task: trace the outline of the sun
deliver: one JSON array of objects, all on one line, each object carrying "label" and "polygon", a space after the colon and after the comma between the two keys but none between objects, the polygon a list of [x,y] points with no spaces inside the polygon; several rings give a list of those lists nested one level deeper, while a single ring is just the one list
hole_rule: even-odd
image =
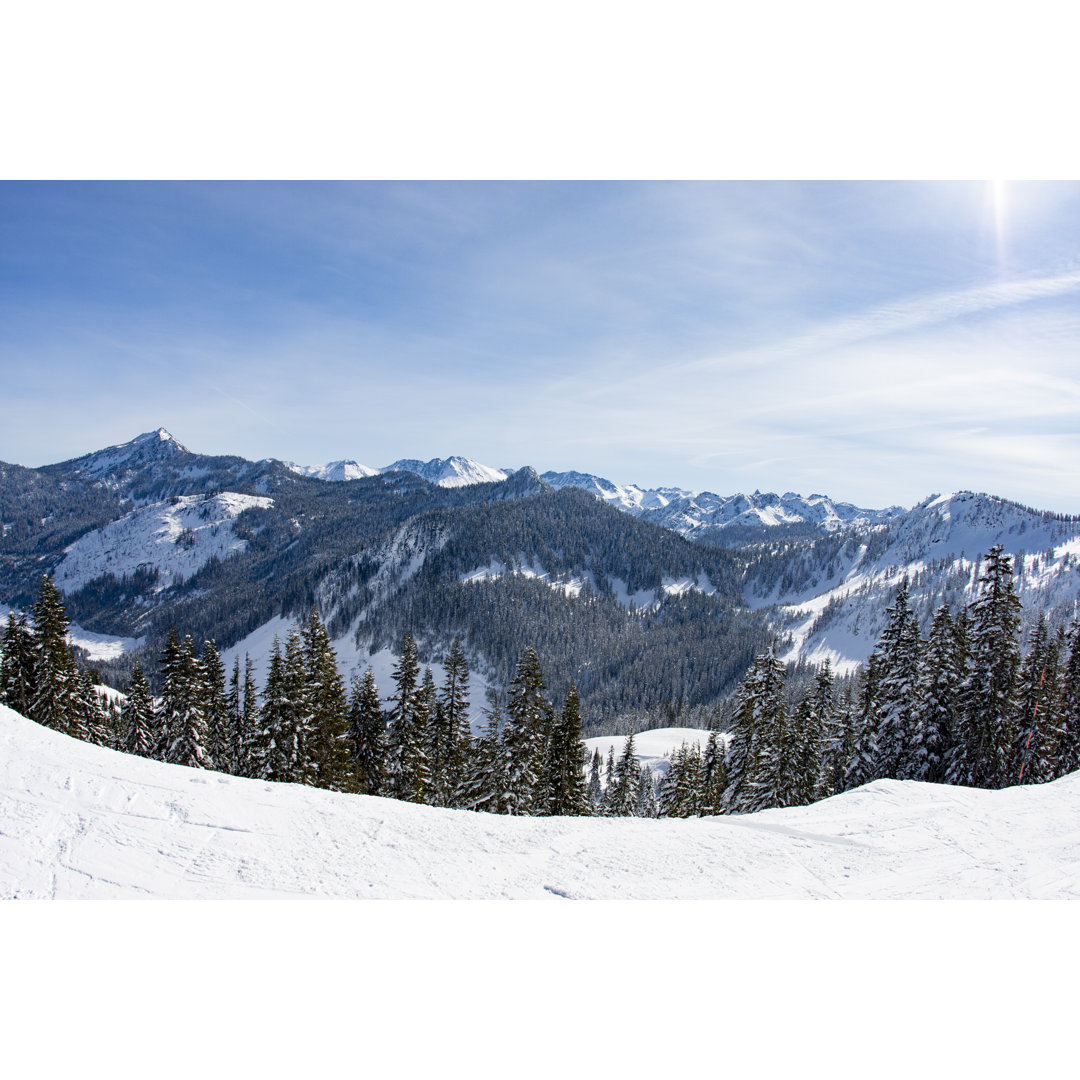
[{"label": "sun", "polygon": [[998,265],[1000,271],[1004,271],[1006,226],[1008,194],[1007,187],[1008,181],[1002,180],[986,180],[988,200],[992,214]]}]

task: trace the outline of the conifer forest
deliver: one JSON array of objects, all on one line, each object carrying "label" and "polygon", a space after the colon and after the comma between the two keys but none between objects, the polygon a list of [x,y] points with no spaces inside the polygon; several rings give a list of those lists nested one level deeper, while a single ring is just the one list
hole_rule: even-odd
[{"label": "conifer forest", "polygon": [[250,658],[226,671],[215,642],[170,631],[154,673],[135,666],[122,695],[101,695],[95,671],[78,663],[66,639],[68,620],[61,593],[46,575],[29,612],[12,612],[0,646],[0,701],[49,728],[125,753],[240,776],[497,814],[688,817],[803,805],[884,777],[989,788],[1046,782],[1080,767],[1080,623],[1061,627],[1038,615],[1024,650],[1021,643],[1022,607],[1013,585],[1012,559],[997,545],[981,562],[978,594],[965,608],[939,607],[925,640],[909,601],[907,580],[900,584],[870,659],[853,677],[836,678],[827,663],[813,671],[790,669],[769,652],[758,653],[735,693],[712,710],[707,743],[680,746],[662,775],[639,763],[632,731],[619,754],[586,756],[577,687],[554,700],[534,647],[523,650],[505,687],[488,690],[482,732],[470,730],[469,664],[458,640],[444,655],[441,686],[421,660],[411,633],[404,633],[390,687],[378,687],[370,668],[346,687],[326,629],[316,609],[273,646],[264,686],[257,687]]}]

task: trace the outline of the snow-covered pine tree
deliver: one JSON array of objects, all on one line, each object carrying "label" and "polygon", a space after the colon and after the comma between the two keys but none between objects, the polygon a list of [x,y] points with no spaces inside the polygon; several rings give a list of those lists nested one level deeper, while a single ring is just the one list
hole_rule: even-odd
[{"label": "snow-covered pine tree", "polygon": [[737,693],[726,763],[728,783],[724,796],[725,812],[738,813],[772,806],[780,788],[787,734],[783,688],[786,669],[772,654],[758,654]]},{"label": "snow-covered pine tree", "polygon": [[1015,782],[1019,784],[1041,783],[1054,778],[1058,746],[1062,740],[1061,689],[1060,660],[1063,640],[1049,631],[1044,615],[1040,614],[1027,654],[1020,668],[1017,691],[1016,741],[1014,748],[1014,759],[1018,764]]},{"label": "snow-covered pine tree", "polygon": [[294,625],[287,636],[283,661],[283,678],[287,716],[293,732],[292,759],[289,764],[290,781],[316,787],[318,782],[320,749],[314,722],[312,692],[306,647],[298,625]]},{"label": "snow-covered pine tree", "polygon": [[964,690],[966,700],[959,733],[959,754],[954,782],[985,788],[999,788],[1016,781],[1013,751],[1016,738],[1015,715],[1015,696],[1021,659],[1019,640],[1021,605],[1014,589],[1011,557],[1004,553],[1002,545],[995,545],[987,554],[980,580],[980,594],[970,606],[969,644],[971,668]]},{"label": "snow-covered pine tree", "polygon": [[789,752],[786,756],[785,773],[781,782],[781,797],[777,805],[790,806],[806,805],[817,799],[820,786],[820,749],[822,741],[822,733],[815,704],[815,693],[812,685],[806,694],[801,697],[792,713],[788,735]]},{"label": "snow-covered pine tree", "polygon": [[200,768],[212,768],[207,748],[208,734],[204,708],[205,692],[202,669],[195,645],[190,635],[185,635],[174,664],[167,670],[162,691],[163,729],[168,732],[169,741],[165,751],[165,759],[168,763]]},{"label": "snow-covered pine tree", "polygon": [[0,700],[21,715],[29,717],[35,693],[35,651],[34,636],[30,628],[27,614],[23,611],[11,611],[9,616],[2,643],[2,657],[0,661]]},{"label": "snow-covered pine tree", "polygon": [[1062,729],[1058,748],[1055,772],[1059,777],[1080,768],[1080,620],[1072,624],[1067,637],[1067,657],[1063,666],[1061,717]]},{"label": "snow-covered pine tree", "polygon": [[34,648],[34,695],[30,705],[29,717],[43,725],[68,734],[77,734],[80,729],[78,695],[78,671],[66,638],[68,623],[61,593],[48,576],[43,575],[37,599],[32,608]]},{"label": "snow-covered pine tree", "polygon": [[955,623],[947,605],[942,605],[935,614],[925,649],[921,657],[916,698],[915,748],[910,778],[933,783],[945,783],[949,757],[955,742],[959,716],[960,697],[965,676],[965,659],[960,650]]},{"label": "snow-covered pine tree", "polygon": [[849,679],[834,693],[835,721],[828,749],[830,776],[835,786],[822,794],[830,795],[846,790],[850,766],[854,759],[860,731],[858,702],[855,682]]},{"label": "snow-covered pine tree", "polygon": [[82,669],[78,674],[77,704],[75,715],[75,724],[71,732],[76,737],[100,746],[108,746],[112,740],[112,734],[108,727],[105,711],[95,689],[93,680],[88,669]]},{"label": "snow-covered pine tree", "polygon": [[635,816],[645,818],[656,818],[658,810],[656,781],[651,768],[647,765],[643,764],[640,771],[636,795]]},{"label": "snow-covered pine tree", "polygon": [[844,778],[844,791],[854,788],[878,778],[877,762],[880,680],[880,655],[874,650],[861,674],[858,699],[852,714],[854,738]]},{"label": "snow-covered pine tree", "polygon": [[503,753],[505,764],[505,788],[499,800],[499,812],[507,814],[532,814],[538,812],[549,738],[550,708],[544,696],[545,683],[536,652],[530,645],[520,657],[509,689],[503,733]]},{"label": "snow-covered pine tree", "polygon": [[591,812],[585,777],[585,746],[581,739],[580,700],[576,685],[572,680],[563,708],[560,712],[551,732],[546,773],[548,785],[545,813],[558,816],[582,816]]},{"label": "snow-covered pine tree", "polygon": [[708,816],[721,814],[723,806],[723,793],[727,786],[727,775],[725,765],[726,747],[721,742],[717,730],[711,730],[705,748],[702,761],[702,799],[701,814]]},{"label": "snow-covered pine tree", "polygon": [[908,605],[909,583],[906,576],[898,587],[893,606],[886,611],[888,621],[874,649],[878,656],[878,682],[876,732],[876,752],[873,768],[874,778],[912,778],[917,768],[915,760],[917,742],[916,719],[917,689],[921,643],[916,617]]},{"label": "snow-covered pine tree", "polygon": [[611,814],[610,801],[614,793],[615,771],[615,759],[613,746],[609,746],[604,771],[604,781],[601,802],[600,814],[605,815]]},{"label": "snow-covered pine tree", "polygon": [[230,772],[235,775],[246,775],[242,770],[243,741],[242,718],[242,700],[239,655],[234,658],[234,663],[226,695],[226,706],[228,717],[228,727],[231,737],[228,754],[231,765]]},{"label": "snow-covered pine tree", "polygon": [[589,774],[586,791],[590,814],[598,815],[601,811],[603,790],[600,777],[603,766],[603,760],[597,747],[593,753],[589,769]]},{"label": "snow-covered pine tree", "polygon": [[397,691],[390,699],[388,747],[388,794],[401,800],[421,803],[427,801],[430,784],[430,769],[427,756],[428,702],[422,692],[417,648],[411,633],[405,633],[400,660],[392,672]]},{"label": "snow-covered pine tree", "polygon": [[316,608],[312,607],[308,620],[301,632],[304,645],[307,691],[311,730],[309,754],[314,773],[312,783],[331,790],[346,790],[350,772],[350,757],[346,733],[348,705],[344,682],[339,671],[335,652]]},{"label": "snow-covered pine tree", "polygon": [[640,762],[636,755],[634,734],[631,732],[626,738],[622,752],[615,766],[614,782],[608,799],[609,813],[614,816],[632,816],[636,813],[637,799],[637,791],[641,767]]},{"label": "snow-covered pine tree", "polygon": [[468,766],[462,806],[468,809],[493,813],[498,812],[499,799],[505,788],[504,763],[501,735],[503,724],[503,715],[496,691],[489,687],[486,693],[487,707],[485,711],[487,721],[483,735],[474,741],[468,757]]},{"label": "snow-covered pine tree", "polygon": [[131,678],[122,711],[122,748],[124,752],[144,757],[151,756],[155,741],[155,734],[153,703],[149,687],[140,664],[137,660],[133,666]]},{"label": "snow-covered pine tree", "polygon": [[386,743],[385,736],[386,724],[373,672],[369,666],[362,677],[354,676],[348,714],[348,739],[352,764],[353,784],[351,789],[366,795],[382,795],[386,781],[385,768]]},{"label": "snow-covered pine tree", "polygon": [[444,683],[438,694],[431,734],[429,753],[431,764],[433,789],[432,802],[440,806],[460,806],[465,796],[466,768],[471,735],[469,720],[469,670],[467,661],[459,639],[455,637],[450,649],[444,657]]},{"label": "snow-covered pine tree", "polygon": [[201,667],[203,700],[202,704],[207,732],[207,756],[211,767],[217,771],[228,773],[233,772],[233,734],[226,683],[226,672],[215,641],[211,639],[203,641]]},{"label": "snow-covered pine tree", "polygon": [[286,687],[285,666],[279,638],[275,635],[271,651],[259,720],[259,733],[253,747],[253,774],[265,781],[292,782],[297,758],[296,733]]},{"label": "snow-covered pine tree", "polygon": [[258,761],[265,759],[265,748],[259,714],[258,690],[254,676],[254,664],[249,654],[245,653],[245,666],[242,697],[237,732],[237,740],[235,752],[236,774],[245,777],[256,777],[258,773]]},{"label": "snow-covered pine tree", "polygon": [[704,808],[702,786],[703,761],[700,745],[689,746],[684,742],[672,755],[668,769],[659,786],[659,817],[683,817],[700,816]]},{"label": "snow-covered pine tree", "polygon": [[843,713],[837,701],[835,680],[830,661],[827,657],[815,677],[811,697],[815,723],[820,733],[818,783],[815,798],[826,798],[842,790],[844,770],[847,766],[844,757],[844,741],[845,729]]}]

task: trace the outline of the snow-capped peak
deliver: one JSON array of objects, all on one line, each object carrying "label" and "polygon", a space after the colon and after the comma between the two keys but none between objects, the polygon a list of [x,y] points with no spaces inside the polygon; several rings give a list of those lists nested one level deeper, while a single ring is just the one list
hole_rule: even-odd
[{"label": "snow-capped peak", "polygon": [[425,462],[415,459],[401,459],[383,468],[380,472],[405,471],[415,474],[432,483],[442,487],[457,487],[480,483],[492,483],[504,481],[508,478],[509,473],[501,469],[483,465],[469,458],[458,456],[452,456],[446,459],[435,458]]},{"label": "snow-capped peak", "polygon": [[65,469],[91,477],[102,477],[122,470],[136,468],[153,462],[162,461],[189,454],[189,450],[162,426],[155,430],[141,434],[133,439],[61,464]]},{"label": "snow-capped peak", "polygon": [[350,459],[331,462],[324,465],[304,466],[289,462],[284,463],[289,470],[300,475],[316,479],[333,482],[342,482],[376,475],[381,471]]}]

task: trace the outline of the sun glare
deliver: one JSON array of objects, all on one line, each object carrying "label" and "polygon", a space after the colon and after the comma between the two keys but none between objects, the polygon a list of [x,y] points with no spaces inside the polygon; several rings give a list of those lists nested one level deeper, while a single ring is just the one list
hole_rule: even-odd
[{"label": "sun glare", "polygon": [[998,268],[1003,274],[1005,270],[1005,236],[1007,205],[1007,181],[1001,180],[989,180],[987,184],[987,192],[992,213]]}]

